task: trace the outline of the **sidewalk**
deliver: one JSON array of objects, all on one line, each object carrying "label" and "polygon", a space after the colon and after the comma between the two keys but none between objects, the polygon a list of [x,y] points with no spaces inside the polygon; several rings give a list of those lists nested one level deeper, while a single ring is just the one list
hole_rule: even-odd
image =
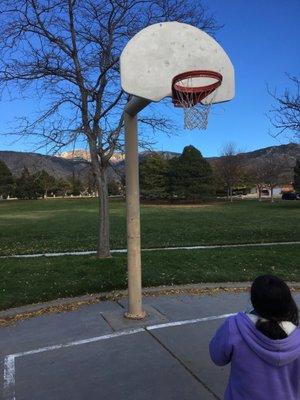
[{"label": "sidewalk", "polygon": [[[102,302],[86,306],[74,311],[57,314],[50,314],[22,321],[12,326],[0,328],[1,358],[3,399],[8,400],[84,400],[189,400],[198,399],[205,400],[222,399],[229,368],[218,368],[211,363],[208,352],[208,344],[211,337],[227,315],[249,307],[248,293],[221,293],[212,296],[193,296],[187,295],[148,297],[144,298],[144,306],[149,315],[148,320],[139,322],[124,320],[123,316],[126,299],[115,302]],[[295,293],[295,298],[300,304],[300,293]]]}]

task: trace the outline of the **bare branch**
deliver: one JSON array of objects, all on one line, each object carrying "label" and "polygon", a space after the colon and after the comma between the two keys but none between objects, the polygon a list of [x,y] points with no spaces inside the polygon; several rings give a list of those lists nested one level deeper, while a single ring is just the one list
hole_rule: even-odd
[{"label": "bare branch", "polygon": [[297,77],[289,76],[290,81],[295,85],[295,89],[292,94],[287,88],[282,95],[277,95],[276,91],[272,92],[268,89],[269,94],[271,95],[276,102],[273,108],[269,113],[269,118],[271,122],[275,129],[273,136],[277,137],[286,132],[294,135],[296,139],[300,140],[300,81]]},{"label": "bare branch", "polygon": [[[120,83],[119,61],[121,52],[128,41],[139,31],[150,24],[163,21],[176,21],[190,23],[210,33],[214,32],[218,27],[213,17],[208,13],[201,0],[109,0],[1,0],[0,8],[0,90],[7,89],[17,91],[23,96],[37,97],[47,107],[31,119],[27,117],[19,121],[15,132],[22,136],[35,136],[40,138],[42,146],[49,145],[53,153],[82,138],[89,146],[93,174],[101,200],[101,244],[99,254],[109,255],[108,237],[108,214],[107,171],[110,159],[116,149],[120,149],[123,144],[123,112],[127,97],[121,90]],[[170,132],[175,125],[162,115],[143,116],[140,122],[151,131]],[[140,146],[150,142],[144,135],[140,141]]]}]

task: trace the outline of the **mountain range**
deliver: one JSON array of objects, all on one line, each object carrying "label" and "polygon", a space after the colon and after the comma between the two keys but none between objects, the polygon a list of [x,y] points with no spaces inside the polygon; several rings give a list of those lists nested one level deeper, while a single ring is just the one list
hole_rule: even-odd
[{"label": "mountain range", "polygon": [[[14,176],[19,176],[24,168],[28,169],[31,174],[43,169],[46,170],[49,174],[59,178],[67,179],[73,176],[82,180],[86,179],[90,171],[90,162],[84,158],[78,157],[81,150],[76,151],[73,159],[70,152],[63,153],[59,156],[44,155],[36,153],[19,152],[11,151],[0,151],[0,160],[4,161]],[[300,144],[290,143],[290,144],[268,147],[249,152],[242,153],[245,164],[249,165],[253,165],[271,153],[277,156],[285,156],[287,160],[287,167],[284,173],[285,178],[288,182],[292,180],[292,170],[296,162],[296,159],[300,159]],[[117,153],[111,160],[111,166],[109,169],[109,175],[110,179],[118,179],[124,172],[124,158],[122,154]],[[163,151],[165,152],[157,152],[167,159],[172,158],[180,155],[180,153]],[[140,159],[147,157],[152,152],[141,152]],[[217,157],[210,157],[206,159],[212,164],[219,158]]]}]

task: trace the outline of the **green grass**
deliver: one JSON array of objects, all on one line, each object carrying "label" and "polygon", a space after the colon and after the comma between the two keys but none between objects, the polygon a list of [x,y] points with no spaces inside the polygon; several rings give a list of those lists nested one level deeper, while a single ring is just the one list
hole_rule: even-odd
[{"label": "green grass", "polygon": [[[126,288],[126,256],[122,254],[109,259],[99,260],[93,257],[75,256],[69,256],[45,258],[11,259],[2,259],[0,267],[1,282],[0,287],[0,308],[5,309],[10,307],[55,299],[61,297],[66,297]],[[206,282],[247,281],[262,273],[271,273],[291,281],[300,281],[299,261],[300,257],[300,246],[292,245],[284,245],[264,248],[253,247],[253,248],[218,249],[187,251],[167,251],[147,252],[143,253],[143,286],[150,286]]]},{"label": "green grass", "polygon": [[[142,244],[143,248],[152,247],[179,246],[186,245],[246,243],[288,241],[300,240],[300,202],[292,201],[277,201],[274,205],[266,201],[260,203],[256,201],[237,201],[232,204],[220,203],[195,206],[172,206],[142,205],[141,210],[142,234]],[[87,250],[95,250],[97,241],[97,199],[52,199],[50,200],[24,201],[6,201],[0,202],[0,255],[25,254],[44,252]],[[112,248],[126,248],[125,204],[120,201],[112,201],[110,205],[111,243]]]},{"label": "green grass", "polygon": [[[248,201],[237,201],[232,204],[220,203],[190,206],[152,205],[142,205],[141,210],[142,234],[142,244],[144,248],[169,246],[227,244],[294,241],[300,241],[300,202],[277,201],[274,205],[268,202]],[[97,241],[97,199],[53,199],[34,201],[0,201],[0,255],[24,254],[48,252],[95,250]],[[66,256],[49,258],[9,259],[0,259],[0,308],[5,309],[10,307],[58,298],[126,288],[126,254],[119,254],[110,259],[98,260],[94,257],[82,256]],[[285,245],[275,247],[216,249],[189,251],[159,251],[143,253],[143,285],[149,286],[205,282],[242,281],[253,279],[256,275],[267,272],[277,274],[285,279],[299,281],[300,277],[299,261],[300,257],[300,245]],[[121,201],[112,201],[110,205],[111,241],[111,248],[126,248],[125,204]]]}]

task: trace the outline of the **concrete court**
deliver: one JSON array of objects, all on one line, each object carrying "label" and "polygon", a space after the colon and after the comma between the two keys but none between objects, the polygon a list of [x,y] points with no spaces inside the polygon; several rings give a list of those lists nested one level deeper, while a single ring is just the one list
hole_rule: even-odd
[{"label": "concrete court", "polygon": [[[123,321],[125,301],[113,302],[103,302],[83,307],[78,310],[59,314],[50,314],[20,322],[15,325],[0,329],[1,374],[2,400],[79,400],[83,399],[96,400],[191,400],[195,399],[204,400],[222,399],[228,373],[228,367],[223,368],[215,367],[210,361],[208,351],[208,343],[215,330],[225,320],[221,316],[249,308],[248,294],[223,293],[211,296],[165,296],[144,298],[145,307],[151,315],[146,322]],[[219,319],[176,325],[176,321],[199,319],[215,315]],[[156,325],[156,329],[143,329],[144,326]],[[294,296],[300,304],[300,294]]]}]

